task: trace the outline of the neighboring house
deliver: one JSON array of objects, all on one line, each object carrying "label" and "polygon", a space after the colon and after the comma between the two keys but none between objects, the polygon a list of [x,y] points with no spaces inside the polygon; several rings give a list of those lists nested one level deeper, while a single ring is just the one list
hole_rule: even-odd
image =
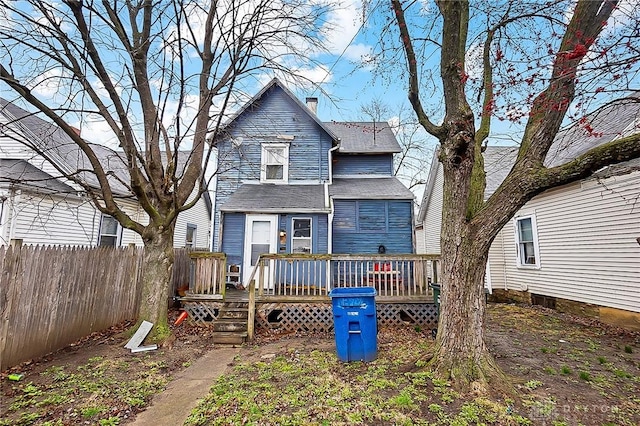
[{"label": "neighboring house", "polygon": [[[129,244],[142,245],[141,237],[132,231],[125,229],[112,217],[100,213],[89,200],[80,186],[62,177],[58,170],[49,162],[18,140],[37,142],[62,169],[71,172],[88,168],[86,159],[77,146],[60,128],[37,117],[12,103],[0,98],[0,245],[7,245],[11,239],[20,239],[26,244],[101,246],[125,246]],[[192,209],[180,214],[177,220],[174,241],[175,247],[209,247],[211,203],[206,193]],[[147,215],[122,184],[113,178],[111,182],[115,193],[124,209],[134,220],[146,223]],[[111,170],[113,175],[126,182],[128,178],[126,168],[118,153],[105,147],[94,145],[94,150],[107,170]],[[83,181],[98,188],[98,181],[86,170],[82,175]]]},{"label": "neighboring house", "polygon": [[[530,200],[499,233],[491,246],[487,268],[487,284],[499,297],[530,302],[569,311],[575,310],[598,317],[603,321],[640,328],[640,158],[599,170],[589,178],[546,191]],[[546,165],[552,167],[569,161],[593,147],[640,130],[640,103],[634,98],[620,100],[589,115],[585,123],[560,132],[547,156]],[[425,230],[424,241],[425,253],[440,254],[439,238],[441,226],[442,196],[442,167],[434,156],[432,171],[417,220]],[[497,189],[515,162],[517,147],[488,147],[484,154],[487,174],[486,199]]]},{"label": "neighboring house", "polygon": [[214,249],[226,253],[229,263],[240,266],[243,281],[247,281],[259,255],[263,253],[363,254],[384,253],[413,253],[412,205],[414,196],[393,174],[393,155],[402,150],[387,123],[339,122],[321,122],[315,114],[317,100],[310,97],[305,105],[275,78],[236,113],[224,127],[219,138],[215,142],[218,149],[218,167],[214,221]]}]

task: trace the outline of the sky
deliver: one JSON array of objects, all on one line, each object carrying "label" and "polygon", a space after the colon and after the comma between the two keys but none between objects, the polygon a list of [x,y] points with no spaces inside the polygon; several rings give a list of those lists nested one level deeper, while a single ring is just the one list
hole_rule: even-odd
[{"label": "sky", "polygon": [[[362,64],[363,59],[367,58],[375,48],[379,31],[371,17],[382,2],[377,0],[370,3],[377,6],[363,9],[362,0],[339,1],[338,6],[330,12],[326,19],[322,42],[327,52],[313,56],[316,63],[303,68],[302,74],[319,84],[317,89],[289,87],[303,102],[307,96],[318,97],[318,117],[324,121],[370,121],[368,117],[361,112],[361,106],[375,99],[382,100],[390,108],[382,119],[397,122],[398,109],[402,106],[408,111],[409,107],[403,82],[398,79],[388,79],[383,83],[380,79],[376,79],[372,68]],[[60,90],[59,81],[62,74],[57,70],[48,70],[37,77],[38,84],[34,92],[51,105],[64,101],[64,93]],[[82,134],[93,142],[115,147],[117,143],[106,122],[100,118],[82,122],[69,122],[82,130]],[[258,75],[255,79],[255,87],[247,89],[247,96],[255,95],[274,75]],[[16,95],[5,86],[0,84],[0,96],[14,100]],[[192,23],[195,32],[204,32],[202,22]],[[321,4],[327,0],[312,0]],[[194,95],[193,101],[197,106],[197,99]],[[106,92],[100,90],[106,100]],[[436,145],[431,138],[429,144]],[[425,132],[421,137],[428,139]],[[52,0],[54,4],[59,2]]]},{"label": "sky", "polygon": [[[371,53],[379,50],[379,38],[381,33],[388,29],[382,15],[388,13],[389,1],[377,0],[365,1],[365,8],[361,0],[339,1],[339,6],[328,15],[322,42],[327,51],[314,57],[316,63],[304,68],[302,72],[319,85],[316,89],[289,87],[303,102],[306,96],[318,97],[318,117],[324,121],[368,121],[366,116],[360,108],[374,100],[382,101],[388,108],[385,119],[396,123],[401,110],[405,116],[415,118],[407,99],[406,79],[400,77],[405,69],[403,56],[399,56],[394,70],[380,76],[373,67],[363,64],[362,60],[370,57]],[[83,123],[83,135],[91,134],[92,142],[110,144],[115,141],[103,119]],[[55,70],[40,75],[41,80],[49,83],[40,85],[36,91],[44,99],[52,99],[53,104],[59,92]],[[506,135],[516,134],[523,129],[510,123],[495,120],[493,131]],[[255,76],[255,88],[247,88],[248,96],[255,94],[271,79],[272,75]],[[438,55],[423,58],[436,76],[439,72]],[[430,150],[436,146],[435,139],[422,132],[418,136]],[[420,7],[424,10],[435,7],[432,1],[420,0],[412,7]],[[14,98],[5,85],[0,85],[0,96],[10,99]],[[496,138],[493,143],[514,144],[513,140],[506,138],[502,141]],[[330,0],[309,0],[321,4]],[[635,0],[623,0],[623,4],[632,4]],[[571,14],[565,13],[564,19],[568,20]],[[473,70],[468,68],[467,73],[473,74]],[[49,0],[54,4],[60,0]],[[196,31],[201,30],[195,23]],[[429,95],[423,93],[423,98]]]}]

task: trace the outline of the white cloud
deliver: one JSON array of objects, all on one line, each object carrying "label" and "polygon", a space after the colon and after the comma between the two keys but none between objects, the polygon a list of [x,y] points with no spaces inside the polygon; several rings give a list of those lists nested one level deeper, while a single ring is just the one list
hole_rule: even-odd
[{"label": "white cloud", "polygon": [[31,90],[36,94],[42,97],[54,99],[61,97],[61,89],[68,89],[68,84],[64,81],[69,77],[67,73],[63,72],[62,68],[52,68],[38,75],[31,83]]},{"label": "white cloud", "polygon": [[353,40],[364,24],[363,23],[363,6],[361,0],[348,3],[342,7],[333,10],[329,13],[327,25],[323,25],[322,32],[325,36],[324,43],[329,52],[335,55],[339,55],[344,53],[345,58],[358,61],[365,57],[371,55],[372,47],[364,44],[352,44]]},{"label": "white cloud", "polygon": [[97,118],[87,119],[81,123],[77,122],[72,124],[75,127],[79,128],[81,132],[81,136],[88,141],[92,143],[106,146],[114,149],[118,149],[118,141],[116,137],[106,121],[104,119],[95,117]]},{"label": "white cloud", "polygon": [[465,54],[465,71],[469,78],[473,80],[478,80],[482,78],[483,68],[483,54],[484,44],[474,44],[469,47]]}]

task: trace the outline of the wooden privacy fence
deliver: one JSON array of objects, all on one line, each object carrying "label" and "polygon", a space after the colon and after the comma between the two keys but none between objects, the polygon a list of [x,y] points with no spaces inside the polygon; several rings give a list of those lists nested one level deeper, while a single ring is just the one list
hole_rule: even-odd
[{"label": "wooden privacy fence", "polygon": [[[0,371],[22,361],[42,355],[61,348],[95,331],[103,330],[111,326],[136,317],[142,279],[143,248],[106,248],[14,246],[0,248]],[[189,281],[190,269],[188,251],[184,249],[176,249],[172,285],[174,289]]]}]

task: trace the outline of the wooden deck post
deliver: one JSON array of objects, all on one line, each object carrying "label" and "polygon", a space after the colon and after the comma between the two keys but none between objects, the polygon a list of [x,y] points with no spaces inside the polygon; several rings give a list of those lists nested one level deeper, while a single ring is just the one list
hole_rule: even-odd
[{"label": "wooden deck post", "polygon": [[252,341],[254,337],[255,315],[255,280],[250,280],[248,291],[249,295],[248,311],[247,322],[247,340]]}]

